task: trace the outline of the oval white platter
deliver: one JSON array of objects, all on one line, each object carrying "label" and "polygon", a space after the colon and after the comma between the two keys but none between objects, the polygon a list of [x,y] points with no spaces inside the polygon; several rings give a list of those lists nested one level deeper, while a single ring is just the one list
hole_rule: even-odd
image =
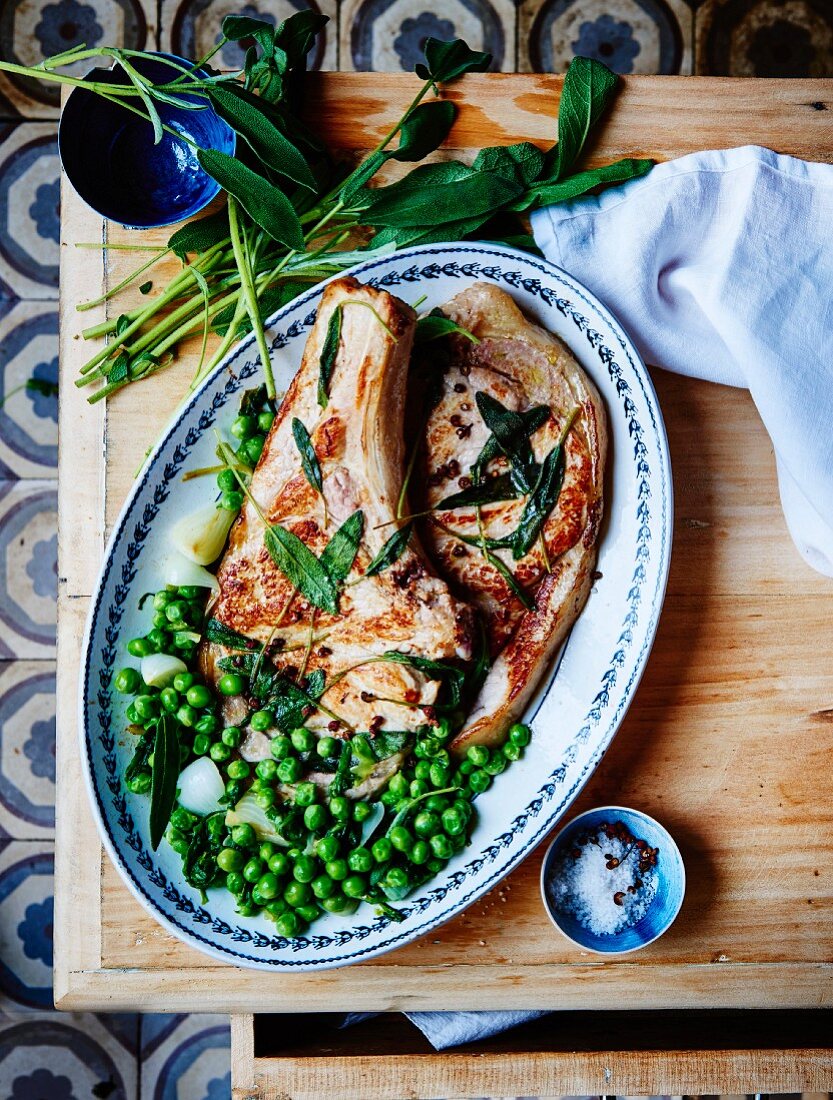
[{"label": "oval white platter", "polygon": [[[241,342],[178,414],[146,464],[115,525],[87,626],[80,682],[81,748],[91,800],[105,847],[135,896],[163,926],[192,946],[231,964],[270,970],[315,970],[347,965],[404,945],[454,916],[502,879],[557,823],[599,763],[634,696],[656,632],[668,573],[672,528],[672,483],[666,435],[653,386],[634,346],[608,311],[582,286],[554,265],[505,247],[466,243],[425,246],[366,261],[350,274],[387,289],[426,312],[480,279],[507,289],[527,315],[565,340],[600,391],[608,413],[611,444],[606,483],[606,515],[599,546],[598,579],[556,665],[542,684],[525,717],[534,730],[531,746],[477,801],[478,818],[469,846],[451,860],[444,872],[397,906],[406,918],[395,924],[363,904],[353,916],[324,915],[304,936],[288,939],[278,936],[269,919],[238,917],[231,894],[221,888],[211,890],[206,902],[182,879],[180,858],[163,842],[155,853],[149,848],[148,797],[128,793],[120,780],[131,752],[124,714],[125,699],[112,689],[111,675],[126,662],[126,641],[147,631],[147,615],[138,611],[139,596],[163,586],[168,530],[177,517],[206,503],[214,488],[204,478],[182,482],[183,471],[215,462],[216,430],[229,426],[243,391],[259,382],[261,373],[252,337]],[[298,366],[322,290],[319,284],[276,313],[267,328],[278,389],[285,389]]]}]

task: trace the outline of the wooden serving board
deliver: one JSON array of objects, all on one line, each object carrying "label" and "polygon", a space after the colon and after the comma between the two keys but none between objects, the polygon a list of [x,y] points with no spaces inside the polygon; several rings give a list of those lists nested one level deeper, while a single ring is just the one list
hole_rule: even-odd
[{"label": "wooden serving board", "polygon": [[[73,384],[79,367],[94,349],[77,334],[106,315],[104,306],[79,315],[74,304],[116,284],[143,256],[107,247],[118,243],[160,244],[168,233],[136,233],[103,223],[64,185],[62,199],[58,755],[55,947],[55,998],[59,1008],[229,1012],[521,1008],[811,1008],[833,1005],[833,814],[827,779],[833,751],[833,669],[829,660],[833,583],[807,568],[791,545],[780,509],[771,444],[747,393],[653,372],[671,444],[676,502],[675,541],[668,593],[655,646],[643,682],[619,734],[574,810],[611,802],[637,807],[659,817],[678,839],[687,867],[688,891],[681,915],[668,935],[636,955],[604,962],[571,946],[554,931],[541,906],[538,884],[541,849],[492,892],[454,920],[413,944],[356,967],[316,974],[266,974],[217,963],[172,938],[137,904],[102,851],[81,774],[76,714],[79,653],[83,629],[107,534],[131,485],[133,473],[186,390],[198,349],[152,380],[93,407]],[[833,81],[737,81],[695,78],[632,78],[625,86],[589,160],[597,162],[627,155],[669,158],[700,148],[758,143],[804,157],[833,161]],[[560,78],[540,75],[487,75],[465,78],[452,95],[462,108],[452,145],[466,157],[482,144],[553,140]],[[336,148],[352,154],[373,146],[412,95],[411,78],[378,74],[327,74],[314,79],[308,108]],[[149,276],[160,286],[176,265],[167,261]],[[111,307],[120,312],[142,299],[125,295]]]}]

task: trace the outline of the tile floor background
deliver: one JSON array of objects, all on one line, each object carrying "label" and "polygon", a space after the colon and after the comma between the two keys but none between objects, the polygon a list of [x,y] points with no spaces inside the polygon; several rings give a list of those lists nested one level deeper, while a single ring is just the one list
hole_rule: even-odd
[{"label": "tile floor background", "polygon": [[[52,915],[55,755],[54,653],[57,570],[56,502],[57,398],[22,389],[28,377],[57,382],[59,171],[55,140],[58,108],[54,87],[0,76],[0,1100],[82,1100],[94,1096],[123,1100],[228,1100],[230,1089],[228,1020],[207,1016],[69,1015],[51,1012]],[[475,48],[490,50],[498,70],[562,71],[575,53],[596,57],[623,73],[692,73],[745,76],[833,76],[833,0],[317,0],[331,20],[313,58],[317,67],[356,70],[410,70],[426,36],[462,36]],[[168,49],[185,56],[199,56],[211,48],[223,15],[239,10],[279,21],[306,0],[0,0],[0,57],[27,65],[81,42]],[[237,47],[228,46],[220,57],[229,67],[238,63]]]}]

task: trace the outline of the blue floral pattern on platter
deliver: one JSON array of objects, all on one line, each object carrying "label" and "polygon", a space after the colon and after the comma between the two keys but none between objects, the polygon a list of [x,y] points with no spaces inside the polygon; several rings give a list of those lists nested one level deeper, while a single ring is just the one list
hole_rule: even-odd
[{"label": "blue floral pattern on platter", "polygon": [[[213,444],[212,427],[233,418],[238,394],[259,373],[251,339],[245,340],[195,395],[149,461],[116,526],[91,614],[80,687],[83,753],[104,843],[139,900],[174,933],[205,952],[239,964],[272,969],[322,969],[369,957],[416,938],[470,904],[513,868],[555,823],[592,773],[619,725],[643,671],[658,623],[670,554],[672,501],[667,441],[651,382],[632,345],[600,304],[557,267],[507,248],[469,244],[423,247],[368,262],[353,271],[360,278],[414,300],[427,292],[426,310],[480,279],[498,284],[570,343],[606,398],[614,441],[615,505],[602,549],[611,569],[599,562],[603,580],[577,625],[558,674],[580,694],[575,702],[543,685],[525,717],[537,731],[546,722],[567,721],[568,740],[535,738],[522,767],[505,774],[501,811],[485,811],[471,843],[432,884],[400,907],[406,919],[397,926],[384,917],[322,920],[320,933],[288,939],[275,935],[263,917],[242,925],[220,890],[204,904],[183,882],[174,853],[148,850],[145,802],[125,793],[120,779],[126,750],[120,743],[125,723],[112,704],[111,676],[121,658],[138,595],[153,583],[143,574],[143,551],[164,528],[166,518],[183,509],[182,470]],[[272,353],[279,362],[296,364],[322,290],[310,290],[275,315],[270,325]],[[580,661],[591,662],[592,680],[585,669],[577,683],[569,679]],[[603,611],[605,630],[588,644],[587,630],[599,630]]]}]

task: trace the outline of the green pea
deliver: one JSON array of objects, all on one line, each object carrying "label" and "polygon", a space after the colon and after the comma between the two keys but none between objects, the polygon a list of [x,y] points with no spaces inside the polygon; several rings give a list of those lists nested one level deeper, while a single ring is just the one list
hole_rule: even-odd
[{"label": "green pea", "polygon": [[258,732],[265,732],[269,730],[273,723],[273,716],[270,711],[264,709],[254,712],[250,719],[250,724],[252,729]]},{"label": "green pea", "polygon": [[296,787],[294,795],[294,801],[297,806],[302,807],[309,807],[316,801],[317,795],[317,789],[315,784],[311,782],[302,782]]},{"label": "green pea", "polygon": [[172,812],[170,820],[173,826],[181,831],[187,831],[191,829],[198,818],[182,807],[178,807]]},{"label": "green pea", "polygon": [[326,862],[335,858],[338,854],[340,846],[338,839],[333,836],[327,835],[317,839],[314,844],[314,851],[319,858]]},{"label": "green pea", "polygon": [[492,780],[488,773],[481,769],[478,769],[470,775],[468,780],[469,786],[474,793],[479,794],[484,792],[491,784]]},{"label": "green pea", "polygon": [[480,745],[471,745],[467,751],[467,758],[477,767],[481,767],[489,760],[489,750],[486,746]]},{"label": "green pea", "polygon": [[275,925],[277,933],[286,938],[292,938],[300,931],[301,925],[301,918],[293,911],[283,912],[277,919]]},{"label": "green pea", "polygon": [[158,711],[157,699],[150,695],[145,694],[137,696],[134,700],[133,707],[140,720],[144,722],[148,721],[155,716]]},{"label": "green pea", "polygon": [[126,781],[126,786],[131,793],[142,794],[147,793],[150,789],[152,781],[152,777],[150,771],[140,771],[134,775],[131,779]]},{"label": "green pea", "polygon": [[417,865],[422,865],[429,859],[431,852],[428,841],[420,839],[415,842],[409,855],[410,861]]},{"label": "green pea", "polygon": [[373,858],[371,852],[366,848],[360,847],[352,850],[348,856],[348,866],[351,871],[363,873],[369,872],[373,864]]},{"label": "green pea", "polygon": [[422,811],[415,816],[413,823],[413,827],[418,837],[426,838],[431,836],[440,831],[441,827],[440,817],[430,811]]},{"label": "green pea", "polygon": [[503,745],[502,750],[503,755],[508,761],[513,762],[519,760],[523,755],[523,747],[518,745],[511,741],[509,741]]},{"label": "green pea", "polygon": [[522,748],[528,746],[531,740],[531,731],[528,725],[517,723],[510,727],[509,734],[509,741],[514,744]]},{"label": "green pea", "polygon": [[166,628],[169,621],[164,610],[155,612],[152,617],[152,623],[155,628]]},{"label": "green pea", "polygon": [[239,915],[246,917],[258,915],[258,907],[245,899],[245,896],[242,896],[236,900],[238,902],[236,910]]},{"label": "green pea", "polygon": [[155,646],[145,637],[139,637],[129,640],[126,647],[129,654],[137,658],[148,656],[156,651]]},{"label": "green pea", "polygon": [[507,767],[509,762],[501,751],[493,754],[488,762],[483,769],[487,774],[493,777],[502,773]]},{"label": "green pea", "polygon": [[186,693],[190,687],[195,683],[195,677],[191,672],[176,673],[173,682],[173,686],[179,693]]},{"label": "green pea", "polygon": [[243,867],[242,873],[245,880],[250,884],[257,882],[263,874],[265,869],[262,861],[255,857],[248,860]]},{"label": "green pea", "polygon": [[226,888],[234,895],[239,895],[244,891],[246,884],[242,874],[238,871],[234,871],[227,874],[225,882]]},{"label": "green pea", "polygon": [[362,898],[367,892],[367,884],[364,878],[360,875],[355,874],[349,876],[343,881],[342,888],[346,896],[353,898]]},{"label": "green pea", "polygon": [[267,913],[275,920],[284,914],[290,911],[289,907],[282,897],[268,903],[265,908]]},{"label": "green pea", "polygon": [[433,857],[427,861],[426,868],[430,874],[436,874],[443,870],[446,860],[435,857]]},{"label": "green pea", "polygon": [[230,430],[231,435],[237,439],[242,441],[251,437],[256,428],[256,421],[254,417],[242,414],[237,416],[231,425]]},{"label": "green pea", "polygon": [[231,839],[242,848],[251,848],[257,838],[256,834],[253,827],[246,822],[241,825],[236,825],[232,828],[231,835]]},{"label": "green pea", "polygon": [[446,860],[452,856],[452,846],[447,836],[443,833],[438,833],[430,838],[429,844],[434,855],[441,859]]},{"label": "green pea", "polygon": [[409,786],[409,795],[413,798],[418,798],[429,791],[428,785],[424,780],[414,779]]},{"label": "green pea", "polygon": [[322,874],[313,879],[310,885],[313,893],[317,899],[325,899],[331,897],[336,888],[336,885],[333,879],[326,874]]},{"label": "green pea", "polygon": [[244,444],[244,452],[249,462],[252,466],[256,466],[261,456],[265,443],[265,437],[261,435],[254,435]]},{"label": "green pea", "polygon": [[329,736],[323,736],[317,741],[316,750],[318,755],[325,759],[335,756],[339,749],[341,742],[336,738]]},{"label": "green pea", "polygon": [[351,808],[348,799],[342,796],[338,796],[329,800],[329,808],[330,812],[336,821],[344,821],[349,820],[351,813]]},{"label": "green pea", "polygon": [[[162,630],[158,629],[154,629],[149,631],[146,637],[147,641],[150,646],[150,652],[165,652],[168,640],[166,633]],[[176,686],[175,680],[173,685]]]},{"label": "green pea", "polygon": [[171,847],[179,855],[184,856],[188,850],[189,846],[189,840],[181,834],[174,834],[169,841]]},{"label": "green pea", "polygon": [[176,713],[177,720],[184,726],[188,728],[193,728],[198,720],[198,714],[196,710],[186,703],[180,706]]},{"label": "green pea", "polygon": [[405,853],[409,852],[413,844],[414,839],[408,829],[403,826],[394,826],[390,831],[389,838],[394,848],[401,852]]},{"label": "green pea", "polygon": [[261,895],[259,889],[259,883],[254,883],[251,889],[251,898],[253,905],[261,908],[268,904],[268,899]]},{"label": "green pea", "polygon": [[244,686],[242,677],[235,673],[226,673],[220,677],[217,685],[218,689],[221,694],[227,697],[241,695]]},{"label": "green pea", "polygon": [[141,684],[141,677],[136,669],[129,667],[125,667],[118,672],[114,679],[114,685],[116,690],[122,694],[136,694]]},{"label": "green pea", "polygon": [[237,748],[242,740],[242,732],[237,726],[229,726],[224,729],[221,735],[222,743],[231,748]]},{"label": "green pea", "polygon": [[337,893],[328,898],[324,899],[320,902],[322,908],[327,912],[339,914],[347,914],[353,912],[357,906],[358,903],[348,898],[342,893]]},{"label": "green pea", "polygon": [[155,611],[163,611],[167,605],[173,598],[173,594],[167,590],[160,590],[153,596],[152,604]]},{"label": "green pea", "polygon": [[277,878],[272,872],[265,872],[257,882],[257,889],[261,897],[267,900],[271,900],[275,898],[279,891],[279,883]]},{"label": "green pea", "polygon": [[312,832],[318,832],[322,831],[326,828],[328,821],[328,814],[326,808],[320,804],[313,804],[305,808],[304,813],[304,823],[307,829]]},{"label": "green pea", "polygon": [[385,883],[390,887],[398,889],[408,886],[410,882],[408,874],[403,868],[394,866],[389,869],[385,877]]},{"label": "green pea", "polygon": [[238,780],[242,780],[248,777],[250,772],[250,765],[245,761],[241,759],[233,759],[227,766],[227,774],[230,779]]},{"label": "green pea", "polygon": [[311,888],[308,884],[293,880],[288,883],[283,892],[283,898],[288,904],[294,908],[308,903],[312,897],[312,892]]},{"label": "green pea", "polygon": [[388,837],[383,837],[376,840],[373,844],[371,850],[374,860],[378,863],[385,863],[392,857],[393,847]]},{"label": "green pea", "polygon": [[244,498],[243,493],[237,490],[230,490],[222,492],[219,503],[220,508],[229,511],[239,511],[243,504]]},{"label": "green pea", "polygon": [[291,742],[296,751],[301,752],[307,752],[312,750],[315,744],[315,739],[310,730],[301,727],[292,731],[290,735]]},{"label": "green pea", "polygon": [[414,767],[414,774],[416,779],[423,781],[427,781],[430,775],[431,763],[427,760],[419,760]]},{"label": "green pea", "polygon": [[333,879],[338,882],[342,881],[347,877],[348,871],[348,867],[347,862],[343,859],[339,858],[327,861],[325,867],[326,873]]},{"label": "green pea", "polygon": [[295,911],[297,914],[304,922],[309,923],[313,922],[319,917],[320,913],[318,906],[314,904],[308,904],[298,907]]},{"label": "green pea", "polygon": [[187,703],[192,707],[196,709],[201,709],[209,705],[212,700],[211,694],[208,688],[200,684],[195,684],[187,690],[186,697]]},{"label": "green pea", "polygon": [[165,711],[172,714],[176,712],[180,704],[180,694],[172,687],[169,686],[162,689],[159,696],[160,701],[162,706]]},{"label": "green pea", "polygon": [[458,770],[460,774],[467,777],[469,775],[476,769],[476,765],[471,760],[465,759],[460,762]]},{"label": "green pea", "polygon": [[380,802],[387,807],[391,807],[396,804],[399,800],[398,796],[393,792],[387,789],[380,795]]},{"label": "green pea", "polygon": [[259,779],[266,783],[272,783],[276,779],[278,768],[277,762],[273,759],[267,758],[259,761],[255,769],[256,775]]},{"label": "green pea", "polygon": [[187,602],[180,600],[175,600],[167,605],[165,609],[164,614],[168,622],[172,624],[180,623],[186,618],[187,612]]},{"label": "green pea", "polygon": [[358,823],[363,823],[370,816],[373,811],[373,807],[371,803],[366,801],[358,801],[353,804],[352,817]]},{"label": "green pea", "polygon": [[225,792],[227,800],[230,805],[236,804],[240,797],[242,789],[242,783],[234,780],[228,780],[225,785]]},{"label": "green pea", "polygon": [[199,586],[193,585],[180,585],[177,590],[179,596],[190,601],[197,600],[201,594],[201,590]]},{"label": "green pea", "polygon": [[317,861],[312,856],[301,855],[296,860],[292,871],[293,877],[297,882],[308,883],[315,877],[318,869]]},{"label": "green pea", "polygon": [[257,418],[257,426],[260,431],[266,433],[270,430],[275,418],[275,414],[270,411],[262,411]]},{"label": "green pea", "polygon": [[221,742],[214,742],[211,746],[209,753],[211,759],[218,763],[223,763],[228,760],[231,754],[231,749],[226,745]]},{"label": "green pea", "polygon": [[217,484],[220,490],[225,491],[232,491],[237,489],[238,483],[234,472],[231,468],[226,468],[217,475]]},{"label": "green pea", "polygon": [[230,848],[224,848],[217,854],[217,864],[221,871],[228,872],[238,872],[243,868],[245,861],[246,863],[244,854],[236,849]]},{"label": "green pea", "polygon": [[219,728],[220,722],[218,718],[212,714],[203,714],[197,721],[194,728],[198,733],[215,734]]},{"label": "green pea", "polygon": [[291,741],[287,736],[281,734],[272,738],[270,746],[271,752],[274,758],[279,761],[284,759],[291,755],[293,751]]},{"label": "green pea", "polygon": [[279,876],[285,874],[289,868],[290,862],[288,857],[284,851],[277,851],[268,859],[268,867],[271,872]]},{"label": "green pea", "polygon": [[413,755],[419,760],[426,760],[431,754],[430,750],[425,741],[417,740],[413,750]]},{"label": "green pea", "polygon": [[448,800],[445,796],[434,794],[427,798],[424,803],[425,809],[435,813],[441,814],[448,805]]},{"label": "green pea", "polygon": [[432,763],[444,767],[450,767],[451,763],[451,759],[449,753],[443,749],[439,749],[434,755]]},{"label": "green pea", "polygon": [[442,826],[446,833],[453,837],[459,835],[465,831],[466,826],[466,822],[460,814],[452,806],[442,813]]},{"label": "green pea", "polygon": [[403,774],[400,772],[394,775],[389,782],[388,789],[399,798],[406,796],[409,792],[409,783]]},{"label": "green pea", "polygon": [[466,822],[471,818],[475,811],[471,803],[464,798],[458,796],[453,803],[453,808],[463,817]]},{"label": "green pea", "polygon": [[265,810],[272,808],[276,801],[276,794],[274,790],[267,788],[257,792],[256,796],[256,800],[259,806]]},{"label": "green pea", "polygon": [[295,757],[290,757],[281,761],[278,766],[277,773],[278,779],[283,783],[292,784],[297,782],[300,777],[302,770],[302,762]]}]

